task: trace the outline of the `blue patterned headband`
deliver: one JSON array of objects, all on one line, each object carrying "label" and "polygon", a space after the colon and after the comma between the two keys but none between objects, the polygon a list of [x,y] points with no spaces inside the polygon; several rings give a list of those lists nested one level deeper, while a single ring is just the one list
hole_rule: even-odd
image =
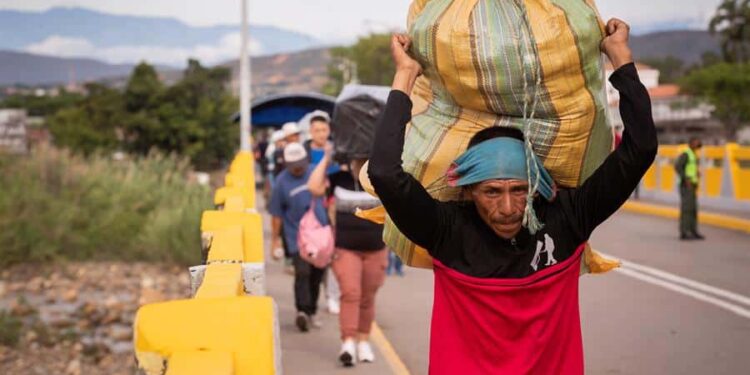
[{"label": "blue patterned headband", "polygon": [[[493,179],[513,179],[529,181],[530,197],[536,192],[549,201],[554,198],[555,190],[554,182],[541,162],[533,152],[527,152],[525,142],[509,137],[499,137],[484,141],[470,148],[454,161],[446,174],[448,186],[465,186]],[[541,228],[533,209],[533,201],[529,198],[526,209],[524,222],[533,234]],[[532,161],[528,162],[527,155],[531,155]]]}]

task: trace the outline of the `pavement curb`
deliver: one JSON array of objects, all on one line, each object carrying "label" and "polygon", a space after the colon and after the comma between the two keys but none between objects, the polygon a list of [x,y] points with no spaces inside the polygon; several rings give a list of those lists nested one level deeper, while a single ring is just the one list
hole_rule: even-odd
[{"label": "pavement curb", "polygon": [[371,337],[382,353],[395,375],[411,375],[408,369],[396,352],[392,345],[387,339],[376,322],[373,322],[371,333]]},{"label": "pavement curb", "polygon": [[[736,230],[750,233],[750,220],[719,214],[707,212],[700,212],[698,218],[700,223],[727,229]],[[624,211],[649,215],[673,219],[679,219],[679,209],[668,206],[644,203],[640,202],[628,201],[621,207]]]}]

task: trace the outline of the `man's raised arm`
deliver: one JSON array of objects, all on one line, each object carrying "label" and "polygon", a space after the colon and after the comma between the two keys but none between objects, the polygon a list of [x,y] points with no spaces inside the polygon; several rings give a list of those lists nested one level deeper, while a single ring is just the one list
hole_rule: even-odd
[{"label": "man's raised arm", "polygon": [[390,217],[402,233],[415,243],[429,250],[434,243],[434,233],[439,224],[438,204],[415,178],[403,170],[401,156],[403,151],[405,126],[410,121],[412,105],[408,95],[411,91],[417,78],[421,72],[421,66],[406,53],[409,46],[409,38],[399,35],[393,35],[391,49],[397,67],[391,92],[388,99],[385,110],[378,124],[372,153],[369,163],[368,174],[374,188]]},{"label": "man's raised arm", "polygon": [[607,25],[607,36],[602,43],[602,50],[609,58],[616,70],[609,79],[620,94],[619,110],[624,124],[623,140],[615,151],[609,155],[605,161],[583,185],[571,193],[561,195],[562,204],[569,205],[575,216],[573,221],[576,225],[582,240],[587,240],[593,230],[616,211],[628,199],[655,158],[658,146],[656,131],[652,116],[650,98],[648,92],[639,79],[628,43],[629,27],[622,21],[613,18]]}]

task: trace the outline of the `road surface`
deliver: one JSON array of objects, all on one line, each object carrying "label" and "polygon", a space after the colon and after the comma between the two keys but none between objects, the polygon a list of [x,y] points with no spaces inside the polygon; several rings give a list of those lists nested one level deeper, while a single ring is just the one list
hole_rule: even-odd
[{"label": "road surface", "polygon": [[[591,240],[593,248],[626,261],[623,268],[605,275],[587,275],[581,279],[580,298],[586,369],[586,374],[750,374],[750,234],[708,227],[701,228],[707,241],[684,242],[677,240],[677,223],[673,220],[620,212],[597,229]],[[431,271],[407,268],[405,277],[389,277],[377,298],[377,322],[400,359],[412,374],[426,374],[433,283]],[[279,265],[269,265],[270,294],[280,303],[285,374],[328,374],[332,373],[365,374],[393,373],[380,350],[377,363],[352,369],[339,369],[335,361],[338,342],[335,317],[326,317],[327,329],[307,335],[298,334],[292,325],[291,287],[292,277],[282,274]]]}]

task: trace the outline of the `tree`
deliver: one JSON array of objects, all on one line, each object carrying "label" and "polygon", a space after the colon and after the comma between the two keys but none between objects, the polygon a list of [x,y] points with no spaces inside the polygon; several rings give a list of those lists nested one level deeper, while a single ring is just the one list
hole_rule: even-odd
[{"label": "tree", "polygon": [[720,56],[716,53],[712,51],[708,51],[701,54],[701,61],[700,66],[703,67],[708,67],[722,62],[721,56]]},{"label": "tree", "polygon": [[[189,60],[182,80],[147,101],[143,101],[144,95],[134,96],[140,100],[133,103],[151,102],[146,109],[130,114],[127,121],[128,137],[128,147],[130,151],[142,154],[146,154],[153,148],[168,152],[173,152],[189,157],[195,166],[202,168],[214,167],[231,158],[235,151],[238,137],[237,130],[230,119],[238,104],[226,91],[226,84],[230,77],[230,71],[226,68],[205,68],[196,60]],[[142,74],[139,80],[147,82],[148,74]],[[152,89],[158,86],[150,85]]]},{"label": "tree", "polygon": [[49,129],[57,145],[69,148],[74,151],[88,154],[101,149],[116,149],[121,145],[118,135],[122,128],[121,124],[125,115],[122,96],[118,91],[99,84],[87,84],[86,88],[88,92],[88,96],[75,106],[61,109],[48,119]]},{"label": "tree", "polygon": [[152,108],[161,92],[163,90],[163,86],[155,69],[150,65],[144,62],[142,62],[135,67],[130,77],[126,86],[124,96],[126,109],[130,112],[136,112]]},{"label": "tree", "polygon": [[154,149],[167,153],[175,153],[190,158],[194,166],[201,168],[216,167],[233,156],[237,146],[238,132],[231,119],[239,103],[227,92],[226,85],[230,77],[230,71],[226,68],[205,68],[196,60],[190,60],[181,80],[173,86],[165,87],[159,80],[156,70],[148,64],[142,63],[135,68],[123,92],[98,84],[87,85],[88,95],[70,106],[58,110],[49,120],[50,130],[57,144],[88,155],[97,150],[110,150],[121,149],[131,153],[145,155]]},{"label": "tree", "polygon": [[338,47],[331,50],[333,61],[328,67],[329,83],[324,91],[331,95],[337,95],[345,84],[355,81],[365,84],[376,85],[390,85],[395,71],[395,66],[391,58],[390,49],[390,34],[372,34],[359,38],[355,44],[349,47]]},{"label": "tree", "polygon": [[71,93],[61,90],[60,94],[56,96],[17,95],[13,95],[6,98],[0,103],[0,108],[19,108],[27,110],[28,115],[46,117],[54,114],[61,109],[73,106],[82,100],[83,96],[79,94]]},{"label": "tree", "polygon": [[721,38],[721,45],[722,51],[725,61],[730,62],[746,62],[750,61],[750,0],[723,0],[709,24],[709,29],[712,34],[719,34]]},{"label": "tree", "polygon": [[688,93],[705,99],[715,106],[713,114],[716,118],[723,122],[729,140],[735,140],[737,131],[750,122],[750,80],[750,63],[739,64],[719,63],[693,71],[681,81],[682,88]]}]

